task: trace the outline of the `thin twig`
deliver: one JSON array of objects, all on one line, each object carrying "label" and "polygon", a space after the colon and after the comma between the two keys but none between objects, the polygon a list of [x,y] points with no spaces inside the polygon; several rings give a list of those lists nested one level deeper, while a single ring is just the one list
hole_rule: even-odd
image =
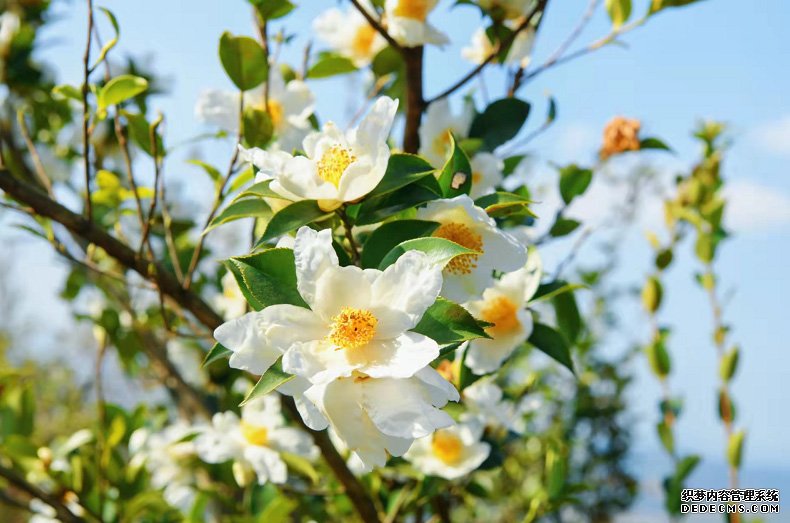
[{"label": "thin twig", "polygon": [[161,172],[161,163],[158,148],[158,137],[157,130],[163,119],[161,112],[159,116],[151,125],[149,131],[149,137],[151,153],[154,165],[154,171],[153,194],[150,203],[147,215],[147,220],[145,220],[141,235],[141,239],[138,251],[141,255],[147,242],[152,257],[154,254],[148,241],[150,231],[153,225],[155,209],[158,201]]},{"label": "thin twig", "polygon": [[32,139],[29,133],[22,108],[17,113],[17,118],[21,134],[31,157],[33,161],[34,168],[34,172],[39,181],[46,191],[50,194],[52,193],[52,185],[50,180],[45,171],[43,164]]},{"label": "thin twig", "polygon": [[12,469],[0,464],[0,477],[6,479],[10,484],[34,498],[38,498],[55,510],[58,518],[62,521],[68,523],[83,523],[84,519],[75,515],[58,497],[45,491],[37,486],[30,483],[21,475]]},{"label": "thin twig", "polygon": [[88,102],[90,67],[90,58],[91,44],[93,29],[93,4],[92,0],[87,0],[88,15],[86,43],[83,60],[83,78],[82,93],[83,115],[83,156],[84,174],[86,195],[85,200],[85,214],[88,220],[92,221],[93,216],[91,194],[90,147],[90,110]]},{"label": "thin twig", "polygon": [[96,448],[97,456],[97,476],[96,480],[98,497],[98,509],[100,513],[104,513],[105,484],[104,465],[104,455],[108,450],[106,447],[105,427],[106,423],[106,409],[103,385],[103,364],[107,349],[107,333],[102,331],[102,337],[98,348],[95,369],[95,386],[97,410],[97,422],[98,426],[97,435],[97,444]]},{"label": "thin twig", "polygon": [[378,20],[375,19],[361,4],[358,0],[350,0],[353,5],[368,22],[388,43],[391,46],[402,53],[405,48],[392,37]]},{"label": "thin twig", "polygon": [[355,265],[359,265],[360,257],[359,249],[353,235],[352,225],[344,209],[341,207],[336,211],[343,224],[346,238],[349,244],[351,253],[352,261]]}]

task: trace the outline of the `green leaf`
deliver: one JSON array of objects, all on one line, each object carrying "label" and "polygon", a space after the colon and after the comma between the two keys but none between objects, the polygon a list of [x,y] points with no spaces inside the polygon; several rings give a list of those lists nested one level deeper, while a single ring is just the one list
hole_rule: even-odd
[{"label": "green leaf", "polygon": [[357,215],[356,225],[364,225],[375,223],[389,218],[399,212],[442,197],[441,190],[437,181],[433,176],[425,176],[419,180],[390,193],[374,198],[367,198],[362,204]]},{"label": "green leaf", "polygon": [[560,191],[563,200],[567,205],[576,197],[583,194],[589,186],[592,180],[592,170],[582,168],[574,164],[560,169],[560,179],[559,183]]},{"label": "green leaf", "polygon": [[562,237],[572,233],[574,231],[580,226],[580,222],[576,220],[564,218],[561,217],[555,221],[549,232],[551,236],[556,237]]},{"label": "green leaf", "polygon": [[[557,325],[560,331],[571,344],[575,343],[581,333],[582,327],[582,320],[573,291],[555,295],[552,299],[552,304],[555,311]],[[555,282],[555,284],[561,284],[561,282]]]},{"label": "green leaf", "polygon": [[666,8],[678,7],[682,7],[696,2],[701,0],[653,0],[648,14],[653,14],[657,12]]},{"label": "green leaf", "polygon": [[222,175],[219,170],[215,167],[203,161],[195,159],[190,159],[192,160],[187,160],[187,163],[201,167],[209,176],[215,183],[222,181]]},{"label": "green leaf", "polygon": [[484,209],[488,215],[495,218],[514,217],[536,217],[529,208],[532,201],[520,195],[513,193],[500,191],[480,197],[475,201],[475,205]]},{"label": "green leaf", "polygon": [[295,263],[293,249],[274,248],[250,255],[230,258],[225,263],[234,276],[245,298],[254,310],[260,310],[271,305],[280,304],[290,304],[303,307],[307,306],[298,291],[297,287]]},{"label": "green leaf", "polygon": [[320,477],[314,466],[310,462],[309,460],[304,457],[288,452],[281,452],[280,455],[283,460],[290,469],[307,478],[315,485],[319,482]]},{"label": "green leaf", "polygon": [[587,285],[574,283],[574,284],[567,283],[563,281],[558,280],[542,284],[538,288],[530,302],[533,303],[550,300],[561,294],[574,291],[578,289],[584,289],[588,288]]},{"label": "green leaf", "polygon": [[660,139],[653,137],[647,137],[640,140],[640,150],[651,149],[656,149],[661,150],[672,151],[672,149],[662,141]]},{"label": "green leaf", "polygon": [[675,449],[674,442],[674,438],[671,427],[664,421],[660,421],[656,427],[657,433],[662,444],[666,450],[669,454],[674,455]]},{"label": "green leaf", "polygon": [[265,147],[271,139],[274,131],[272,121],[268,112],[258,108],[251,107],[246,109],[243,114],[243,135],[248,147]]},{"label": "green leaf", "polygon": [[263,235],[257,245],[274,239],[282,235],[290,232],[302,226],[316,221],[329,215],[330,214],[320,209],[317,202],[313,200],[301,200],[293,203],[282,209],[271,218]]},{"label": "green leaf", "polygon": [[631,0],[606,0],[606,8],[614,28],[617,29],[621,27],[630,17],[632,6]]},{"label": "green leaf", "polygon": [[736,345],[726,352],[721,360],[720,367],[720,375],[723,381],[727,382],[731,380],[737,369],[739,358],[739,348]]},{"label": "green leaf", "polygon": [[333,53],[322,53],[318,60],[310,67],[307,73],[307,78],[315,79],[331,77],[336,75],[349,73],[357,70],[357,68],[349,58]]},{"label": "green leaf", "polygon": [[426,253],[430,261],[434,264],[444,266],[457,256],[467,256],[481,253],[460,245],[450,240],[444,238],[434,237],[426,237],[424,238],[416,238],[402,242],[390,250],[384,257],[380,263],[378,268],[382,270],[394,263],[401,255],[410,250],[417,250]]},{"label": "green leaf", "polygon": [[245,91],[255,88],[267,79],[268,73],[268,66],[265,53],[257,41],[249,37],[241,36],[234,36],[228,32],[224,32],[220,38],[219,51],[220,59],[224,69],[232,81],[240,90]]},{"label": "green leaf", "polygon": [[675,480],[682,484],[696,467],[701,459],[699,456],[695,455],[685,457],[678,462],[676,466],[675,476]]},{"label": "green leaf", "polygon": [[94,68],[104,60],[107,54],[118,42],[120,30],[117,20],[113,13],[109,9],[102,7],[98,8],[106,15],[114,30],[115,36],[103,45],[98,58],[91,68]]},{"label": "green leaf", "polygon": [[537,323],[533,326],[533,330],[527,341],[533,346],[564,366],[575,374],[569,347],[564,337],[556,330],[544,324]]},{"label": "green leaf", "polygon": [[68,99],[72,99],[81,103],[82,99],[82,94],[80,90],[76,87],[68,84],[62,84],[56,86],[52,88],[53,95]]},{"label": "green leaf", "polygon": [[[151,136],[152,126],[148,121],[144,115],[130,112],[124,110],[121,114],[126,118],[130,135],[133,141],[149,156],[153,156],[152,141]],[[161,135],[157,133],[155,138],[156,142],[157,156],[161,158],[166,154],[164,143]]]},{"label": "green leaf", "polygon": [[268,218],[272,213],[271,209],[263,200],[256,198],[248,198],[234,201],[223,210],[220,214],[215,217],[203,232],[204,235],[220,225],[241,219],[253,217],[258,218]]},{"label": "green leaf", "polygon": [[508,176],[513,173],[518,166],[524,159],[527,155],[516,155],[504,159],[503,176],[507,177]]},{"label": "green leaf", "polygon": [[648,313],[655,313],[660,307],[663,295],[662,286],[659,280],[654,276],[650,276],[647,280],[641,294],[642,302],[643,306]]},{"label": "green leaf", "polygon": [[377,197],[392,192],[413,182],[432,174],[435,170],[428,162],[418,156],[410,154],[392,154],[389,159],[386,171],[382,179],[376,187],[368,194],[367,198]]},{"label": "green leaf", "polygon": [[530,104],[526,102],[513,97],[509,97],[491,103],[483,113],[477,115],[472,124],[469,134],[471,138],[483,138],[483,150],[491,151],[514,137],[520,130],[524,124],[530,112]]},{"label": "green leaf", "polygon": [[477,320],[465,309],[452,301],[439,297],[434,304],[429,307],[418,324],[411,330],[429,337],[441,345],[445,345],[480,338],[490,338],[484,329],[488,324]]},{"label": "green leaf", "polygon": [[659,335],[658,339],[653,340],[645,349],[649,364],[653,372],[660,378],[666,377],[671,371],[671,360],[668,351],[666,350],[665,341],[666,335],[662,333]]},{"label": "green leaf", "polygon": [[146,79],[137,76],[126,74],[113,78],[99,90],[97,98],[97,104],[99,111],[104,111],[111,106],[116,105],[145,91],[148,87],[148,83]]},{"label": "green leaf", "polygon": [[731,466],[737,469],[740,468],[743,452],[743,445],[745,437],[745,433],[743,430],[739,430],[730,436],[727,448],[727,454],[728,460]]},{"label": "green leaf", "polygon": [[363,246],[361,257],[361,264],[363,268],[374,268],[378,267],[386,255],[399,244],[405,241],[421,237],[429,236],[438,226],[436,222],[420,220],[398,220],[385,223],[373,231]]},{"label": "green leaf", "polygon": [[282,369],[282,357],[280,357],[260,378],[254,386],[248,393],[240,405],[241,406],[256,398],[267,394],[273,391],[281,385],[293,379],[295,376],[284,372]]},{"label": "green leaf", "polygon": [[202,367],[206,367],[216,361],[230,357],[233,352],[222,345],[216,342],[214,345],[206,355],[202,363]]},{"label": "green leaf", "polygon": [[251,186],[240,193],[236,199],[246,198],[250,197],[283,199],[282,196],[270,189],[271,180],[264,180],[264,181],[256,183]]},{"label": "green leaf", "polygon": [[469,160],[465,153],[457,144],[454,137],[451,134],[451,147],[452,153],[443,168],[438,180],[444,198],[451,198],[463,194],[468,194],[471,189],[472,181],[472,172]]},{"label": "green leaf", "polygon": [[284,17],[292,11],[297,6],[288,0],[249,0],[251,4],[253,4],[258,12],[264,20],[273,20]]}]

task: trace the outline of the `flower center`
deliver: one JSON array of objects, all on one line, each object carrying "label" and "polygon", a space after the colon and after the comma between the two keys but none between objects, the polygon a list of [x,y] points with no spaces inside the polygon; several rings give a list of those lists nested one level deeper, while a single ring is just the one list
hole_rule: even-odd
[{"label": "flower center", "polygon": [[394,11],[395,16],[418,20],[424,22],[430,9],[429,0],[400,0]]},{"label": "flower center", "polygon": [[[441,225],[433,234],[433,236],[449,240],[469,249],[484,253],[482,237],[467,226],[461,223],[454,222],[450,222]],[[480,254],[471,254],[463,254],[455,257],[445,266],[445,270],[453,274],[460,275],[470,274],[476,267]]]},{"label": "flower center", "polygon": [[373,27],[366,23],[359,27],[354,36],[351,46],[355,53],[359,56],[366,56],[369,54],[376,35],[376,31]]},{"label": "flower center", "polygon": [[448,465],[452,465],[460,461],[463,448],[461,440],[455,435],[449,432],[440,430],[435,433],[432,440],[432,450],[436,457],[444,463]]},{"label": "flower center", "polygon": [[378,321],[376,317],[368,310],[344,307],[338,315],[332,318],[332,325],[329,340],[339,348],[346,349],[353,349],[364,346],[372,340],[375,335]]},{"label": "flower center", "polygon": [[447,153],[449,150],[451,144],[452,128],[447,128],[437,135],[432,144],[434,152],[439,156],[446,157]]},{"label": "flower center", "polygon": [[252,445],[261,446],[265,446],[268,441],[268,429],[265,427],[251,424],[241,419],[240,426],[241,432],[246,441]]},{"label": "flower center", "polygon": [[318,176],[322,179],[338,187],[341,178],[347,167],[357,159],[351,152],[349,148],[340,145],[336,145],[326,150],[317,164]]},{"label": "flower center", "polygon": [[452,361],[446,360],[443,360],[437,365],[436,370],[444,379],[452,383],[456,382],[455,381],[455,374]]},{"label": "flower center", "polygon": [[503,296],[500,296],[488,301],[481,313],[482,319],[487,322],[495,324],[493,326],[486,329],[489,333],[498,336],[512,332],[522,326],[517,317],[518,306],[508,298]]},{"label": "flower center", "polygon": [[272,124],[275,129],[279,128],[283,121],[284,117],[284,109],[281,103],[275,100],[270,99],[268,102],[268,112],[272,122]]}]

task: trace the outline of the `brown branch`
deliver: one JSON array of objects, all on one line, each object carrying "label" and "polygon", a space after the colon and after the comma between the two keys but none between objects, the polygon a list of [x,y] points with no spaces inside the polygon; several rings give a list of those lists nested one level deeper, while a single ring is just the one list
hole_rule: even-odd
[{"label": "brown branch", "polygon": [[405,153],[417,153],[420,147],[419,130],[422,114],[427,106],[423,94],[423,62],[424,48],[421,46],[404,49],[403,54],[405,62],[406,86],[406,119],[404,131],[403,146]]},{"label": "brown branch", "polygon": [[161,112],[156,121],[150,126],[149,135],[150,147],[154,165],[154,171],[153,194],[149,206],[147,217],[143,225],[139,250],[141,255],[147,242],[152,258],[154,255],[153,250],[148,240],[150,231],[153,223],[155,209],[158,201],[161,172],[161,162],[159,156],[157,134],[157,130],[162,121]]},{"label": "brown branch", "polygon": [[38,498],[56,511],[58,519],[66,523],[83,523],[84,519],[73,514],[63,502],[56,496],[45,491],[37,486],[30,483],[21,475],[15,471],[0,464],[0,477],[6,479],[10,484],[34,498]]},{"label": "brown branch", "polygon": [[218,327],[223,321],[217,313],[197,295],[182,288],[175,276],[158,263],[149,261],[142,258],[128,246],[103,230],[86,218],[71,211],[38,190],[23,183],[16,179],[5,169],[0,169],[0,188],[15,200],[32,208],[36,214],[54,220],[76,235],[98,246],[122,265],[134,271],[157,285],[163,292],[186,310],[190,312],[202,323],[210,329]]},{"label": "brown branch", "polygon": [[396,41],[386,30],[381,23],[377,20],[360,4],[359,0],[350,0],[353,5],[368,22],[388,43],[391,46],[400,52],[403,52],[406,48]]},{"label": "brown branch", "polygon": [[352,261],[355,265],[359,265],[360,257],[359,249],[353,235],[352,225],[344,208],[342,207],[337,210],[337,213],[344,227],[345,235],[350,247]]},{"label": "brown branch", "polygon": [[426,106],[453,93],[462,87],[476,76],[499,55],[501,51],[511,46],[517,36],[531,25],[534,18],[538,13],[543,13],[548,0],[539,0],[536,6],[513,31],[506,39],[500,40],[493,51],[481,63],[460,79],[442,92],[426,101]]},{"label": "brown branch", "polygon": [[314,431],[305,425],[291,396],[282,396],[282,405],[292,419],[310,434],[315,444],[320,450],[324,459],[344,488],[346,494],[352,502],[361,519],[366,523],[379,523],[380,518],[369,496],[360,482],[350,471],[345,462],[332,443],[326,431]]},{"label": "brown branch", "polygon": [[83,159],[86,195],[85,200],[85,214],[88,220],[92,222],[92,211],[91,190],[90,183],[91,179],[90,164],[90,131],[89,127],[90,117],[90,110],[88,102],[90,67],[90,57],[91,43],[93,31],[93,5],[92,0],[87,0],[88,13],[87,38],[83,60],[83,78],[82,93],[83,115],[83,127],[82,132],[84,152],[83,153]]}]

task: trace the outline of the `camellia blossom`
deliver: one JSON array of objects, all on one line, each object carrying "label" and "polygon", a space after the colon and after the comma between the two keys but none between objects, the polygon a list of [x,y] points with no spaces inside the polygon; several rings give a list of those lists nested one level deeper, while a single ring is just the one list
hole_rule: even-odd
[{"label": "camellia blossom", "polygon": [[[268,107],[265,102],[266,96],[265,92],[266,86],[262,85],[244,94],[245,107],[255,107],[267,111],[271,119],[277,148],[288,151],[298,147],[310,130],[309,116],[313,113],[315,98],[306,83],[300,80],[292,80],[286,83],[276,66],[269,69],[268,85]],[[219,90],[208,90],[201,94],[196,105],[195,112],[198,119],[230,132],[237,132],[239,124],[239,101],[238,94]]]},{"label": "camellia blossom", "polygon": [[283,370],[306,378],[312,383],[326,383],[338,377],[351,377],[355,372],[374,377],[409,378],[439,355],[438,344],[426,336],[410,331],[419,321],[427,308],[436,300],[442,285],[441,268],[434,265],[424,253],[412,251],[406,253],[384,271],[354,267],[340,267],[332,242],[330,230],[316,231],[303,226],[297,233],[294,247],[298,290],[311,309],[286,304],[272,305],[258,312],[252,312],[222,325],[215,332],[215,339],[234,352],[230,360],[230,366],[261,375],[283,353]]},{"label": "camellia blossom", "polygon": [[392,37],[401,44],[407,47],[414,47],[426,44],[443,45],[449,43],[448,37],[428,22],[427,17],[437,4],[439,0],[387,0],[385,4],[385,15],[387,23],[387,30]]},{"label": "camellia blossom", "polygon": [[175,366],[181,376],[187,383],[199,388],[205,387],[209,382],[207,374],[202,367],[202,354],[194,347],[177,338],[173,338],[167,342],[166,348],[168,360]]},{"label": "camellia blossom", "polygon": [[[541,276],[538,268],[533,264],[516,271],[506,274],[491,287],[485,290],[481,300],[469,302],[466,307],[475,317],[493,324],[485,330],[491,339],[479,339],[470,341],[465,362],[470,369],[477,374],[482,374],[492,372],[499,368],[504,360],[510,356],[514,350],[528,338],[532,331],[533,322],[531,313],[525,309],[526,304],[535,292]],[[530,258],[536,255],[536,251],[530,251]]]},{"label": "camellia blossom", "polygon": [[493,271],[508,272],[523,267],[526,261],[526,248],[510,235],[498,228],[493,218],[489,217],[485,211],[475,205],[473,200],[467,195],[461,195],[454,198],[431,201],[425,207],[417,210],[417,219],[439,222],[440,226],[434,231],[433,236],[447,239],[480,253],[460,255],[454,258],[445,266],[443,273],[443,284],[441,295],[451,300],[461,303],[477,298],[493,282]]},{"label": "camellia blossom", "polygon": [[499,158],[493,154],[485,152],[475,154],[471,159],[470,164],[472,171],[472,183],[470,193],[470,197],[474,199],[493,192],[503,179],[504,162]]},{"label": "camellia blossom", "polygon": [[453,425],[454,421],[448,414],[440,410],[449,401],[458,401],[459,397],[457,390],[428,365],[409,378],[374,378],[358,373],[351,377],[337,379],[328,383],[312,385],[304,394],[315,404],[332,426],[336,434],[348,449],[356,454],[366,471],[375,466],[385,466],[388,453],[393,456],[401,456],[409,449],[415,439],[427,436],[439,429]]},{"label": "camellia blossom", "polygon": [[463,403],[466,409],[460,418],[462,422],[475,423],[480,424],[484,427],[498,428],[503,427],[516,433],[523,433],[524,429],[523,414],[517,410],[516,406],[513,402],[503,398],[503,391],[491,378],[483,378],[466,387],[463,391]]},{"label": "camellia blossom", "polygon": [[247,312],[247,303],[232,273],[229,271],[221,278],[222,293],[214,296],[213,303],[217,310],[222,314],[225,319],[232,319],[240,317]]},{"label": "camellia blossom", "polygon": [[[329,9],[316,18],[313,23],[313,27],[318,36],[327,42],[338,54],[348,57],[358,67],[364,67],[370,64],[375,55],[387,45],[386,41],[355,7],[350,7],[344,11],[334,8]],[[360,5],[374,16],[378,16],[373,8],[367,0],[361,0]]]},{"label": "camellia blossom", "polygon": [[317,458],[318,451],[307,434],[295,428],[286,426],[280,410],[279,397],[275,395],[266,395],[252,400],[243,406],[241,418],[231,411],[218,413],[213,416],[211,425],[203,428],[195,440],[195,446],[201,459],[209,463],[220,463],[230,460],[234,460],[234,475],[240,486],[246,485],[252,473],[256,474],[258,483],[284,483],[287,478],[287,467],[279,454],[283,451],[313,459]]},{"label": "camellia blossom", "polygon": [[396,113],[398,102],[387,97],[380,97],[358,127],[343,133],[333,122],[327,122],[320,132],[313,132],[304,139],[303,146],[306,156],[293,156],[281,151],[274,152],[252,149],[248,151],[249,158],[264,176],[272,179],[271,189],[289,200],[317,199],[321,208],[330,211],[340,207],[343,203],[357,201],[373,190],[384,176],[391,153],[386,142]]},{"label": "camellia blossom", "polygon": [[416,440],[404,456],[413,466],[426,475],[438,476],[450,480],[463,477],[479,467],[489,455],[491,449],[489,444],[481,441],[483,429],[482,425],[471,423],[464,423],[438,430],[430,436]]},{"label": "camellia blossom", "polygon": [[[491,55],[496,53],[496,46],[491,42],[484,28],[478,28],[473,34],[469,45],[465,47],[461,51],[462,57],[471,62],[477,64],[481,64],[490,59]],[[508,52],[505,63],[510,64],[514,64],[524,68],[528,66],[531,60],[531,54],[535,36],[534,31],[528,29],[520,31],[513,41]],[[514,30],[521,24],[521,20],[507,21],[504,25]]]},{"label": "camellia blossom", "polygon": [[426,112],[419,130],[420,140],[419,154],[425,158],[435,167],[440,168],[449,156],[451,152],[451,137],[454,136],[458,139],[467,138],[475,113],[474,107],[470,104],[464,104],[464,109],[457,115],[452,112],[447,98],[443,98],[430,104]]}]

